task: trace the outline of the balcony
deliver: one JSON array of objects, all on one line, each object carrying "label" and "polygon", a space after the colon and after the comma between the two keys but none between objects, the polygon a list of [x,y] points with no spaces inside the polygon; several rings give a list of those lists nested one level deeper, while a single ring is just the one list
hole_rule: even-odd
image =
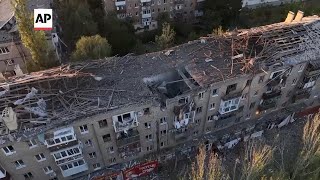
[{"label": "balcony", "polygon": [[79,144],[79,141],[77,140],[72,140],[74,141],[67,142],[63,144],[61,144],[54,146],[48,148],[50,152],[54,152],[59,150],[66,149],[66,148],[74,146]]},{"label": "balcony", "polygon": [[269,93],[263,93],[262,98],[265,100],[275,98],[279,98],[281,95],[281,90],[277,90],[273,91]]},{"label": "balcony", "polygon": [[80,154],[78,154],[74,156],[70,157],[60,160],[56,161],[56,164],[59,165],[60,165],[71,162],[72,161],[79,160],[77,159],[82,159],[83,157],[82,153]]},{"label": "balcony", "polygon": [[239,97],[241,97],[242,93],[242,91],[238,92],[230,91],[232,92],[228,92],[224,97],[223,95],[222,100],[226,101],[227,100],[233,99]]},{"label": "balcony", "polygon": [[124,134],[119,137],[116,142],[117,146],[120,147],[124,146],[128,144],[131,144],[136,142],[140,142],[140,136],[138,131],[136,130],[131,130],[133,131],[128,131],[128,132],[125,136]]},{"label": "balcony", "polygon": [[121,115],[115,116],[112,117],[113,121],[113,126],[116,133],[121,132],[128,131],[126,130],[134,128],[138,126],[137,114],[134,112],[129,112],[131,113],[126,113]]},{"label": "balcony", "polygon": [[136,147],[138,148],[133,148],[129,150],[131,151],[124,151],[120,153],[119,152],[119,157],[124,159],[130,157],[137,156],[141,151],[141,147]]},{"label": "balcony", "polygon": [[277,103],[275,102],[277,101],[266,101],[264,102],[258,106],[258,110],[261,111],[267,110],[273,108],[275,108]]},{"label": "balcony", "polygon": [[195,115],[195,111],[191,111],[191,112],[184,113],[182,116],[183,119],[179,120],[178,117],[180,116],[176,116],[174,122],[174,126],[177,130],[178,129],[188,126],[189,123],[194,120]]},{"label": "balcony", "polygon": [[75,166],[72,168],[65,170],[60,171],[62,172],[63,177],[68,177],[82,172],[88,170],[88,166],[87,163],[84,163],[84,164],[76,166]]},{"label": "balcony", "polygon": [[140,141],[135,142],[130,144],[125,145],[127,146],[123,146],[118,148],[119,156],[122,158],[130,156],[138,155],[141,151],[141,145]]},{"label": "balcony", "polygon": [[125,6],[126,5],[126,1],[124,0],[122,1],[119,0],[115,1],[115,6]]},{"label": "balcony", "polygon": [[140,0],[141,3],[151,3],[151,0]]},{"label": "balcony", "polygon": [[310,96],[310,91],[307,89],[303,90],[298,91],[294,96],[293,94],[292,101],[294,103],[302,99],[308,99]]}]

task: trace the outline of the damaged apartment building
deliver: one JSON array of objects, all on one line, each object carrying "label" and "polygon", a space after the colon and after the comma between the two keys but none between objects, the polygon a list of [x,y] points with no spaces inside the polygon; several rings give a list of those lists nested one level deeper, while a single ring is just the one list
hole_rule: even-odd
[{"label": "damaged apartment building", "polygon": [[320,73],[320,18],[316,16],[304,17],[300,10],[297,14],[290,12],[284,22],[248,29],[236,30],[220,36],[209,36],[159,52],[135,56],[131,54],[121,57],[111,57],[105,59],[65,65],[58,67],[17,77],[2,78],[0,85],[1,134],[0,157],[0,178],[11,176],[14,179],[74,179],[99,171],[103,171],[116,164],[120,165],[133,161],[157,160],[161,162],[168,158],[168,153],[175,152],[182,146],[196,146],[196,143],[188,143],[195,139],[200,143],[216,144],[222,140],[216,133],[229,134],[226,128],[244,127],[244,131],[261,122],[282,120],[287,113],[298,112],[303,107],[311,108],[319,105]]}]

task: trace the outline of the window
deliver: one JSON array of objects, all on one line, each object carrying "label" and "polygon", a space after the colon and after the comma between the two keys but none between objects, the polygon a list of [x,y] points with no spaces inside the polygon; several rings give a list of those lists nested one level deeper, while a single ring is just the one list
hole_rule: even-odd
[{"label": "window", "polygon": [[249,108],[251,109],[254,108],[255,104],[255,102],[253,102],[251,103]]},{"label": "window", "polygon": [[42,153],[35,155],[35,159],[36,158],[38,162],[46,160],[46,159],[43,153]]},{"label": "window", "polygon": [[16,169],[20,169],[24,167],[26,167],[26,166],[22,160],[18,160],[14,162],[14,163],[16,167]]},{"label": "window", "polygon": [[81,134],[83,134],[88,133],[88,129],[87,125],[81,125],[83,126],[79,126],[79,127]]},{"label": "window", "polygon": [[160,124],[166,124],[167,123],[166,118],[167,117],[163,117],[161,118],[160,119]]},{"label": "window", "polygon": [[206,130],[207,133],[211,132],[211,128],[209,127],[207,127]]},{"label": "window", "polygon": [[146,149],[148,151],[152,151],[153,147],[152,144],[151,146],[147,146]]},{"label": "window", "polygon": [[198,131],[195,131],[194,130],[193,135],[197,136],[195,135],[198,135]]},{"label": "window", "polygon": [[63,171],[74,168],[75,167],[83,165],[85,163],[84,160],[78,160],[80,161],[76,161],[74,162],[69,164],[63,165],[60,167],[62,171]]},{"label": "window", "polygon": [[12,59],[7,59],[9,60],[5,60],[5,64],[10,66],[13,65],[14,65],[14,60]]},{"label": "window", "polygon": [[117,116],[118,121],[122,123],[124,122],[122,121],[126,121],[131,119],[131,114],[130,113],[127,113]]},{"label": "window", "polygon": [[34,139],[32,139],[27,142],[27,143],[29,147],[29,148],[33,148],[37,146],[37,141]]},{"label": "window", "polygon": [[144,111],[144,115],[152,114],[150,112],[150,108],[144,108],[143,111]]},{"label": "window", "polygon": [[303,70],[303,65],[300,65],[299,68],[298,72],[302,72]]},{"label": "window", "polygon": [[33,177],[32,173],[30,172],[24,174],[25,179],[32,179]]},{"label": "window", "polygon": [[103,128],[108,126],[107,120],[105,119],[103,120],[98,121],[100,129],[101,128]]},{"label": "window", "polygon": [[144,123],[145,127],[146,128],[151,128],[151,122],[148,122]]},{"label": "window", "polygon": [[204,92],[200,92],[199,94],[198,92],[198,97],[199,99],[203,99],[204,97]]},{"label": "window", "polygon": [[104,142],[106,142],[111,141],[111,137],[110,134],[107,134],[102,136]]},{"label": "window", "polygon": [[109,153],[114,153],[114,147],[112,146],[107,149],[109,149]]},{"label": "window", "polygon": [[116,158],[112,158],[110,159],[109,160],[110,163],[115,163],[116,162]]},{"label": "window", "polygon": [[292,84],[292,85],[296,85],[297,79],[293,79]]},{"label": "window", "polygon": [[92,158],[90,159],[96,158],[96,153],[94,152],[90,153],[89,154],[89,158]]},{"label": "window", "polygon": [[265,92],[269,93],[272,92],[273,88],[272,86],[267,86],[267,91]]},{"label": "window", "polygon": [[53,172],[52,168],[50,167],[52,166],[48,166],[43,168],[45,174],[49,174]]},{"label": "window", "polygon": [[188,103],[188,97],[184,97],[180,98],[178,102],[180,103],[178,104],[183,104]]},{"label": "window", "polygon": [[93,145],[91,139],[89,139],[85,141],[85,145],[88,146],[92,146]]},{"label": "window", "polygon": [[260,76],[259,79],[258,83],[262,83],[264,80],[265,76],[263,75],[264,76]]},{"label": "window", "polygon": [[218,96],[218,93],[217,95],[218,91],[217,89],[213,89],[212,92],[212,96]]},{"label": "window", "polygon": [[8,54],[10,52],[8,48],[9,47],[0,47],[0,55],[3,54]]},{"label": "window", "polygon": [[162,147],[166,146],[165,145],[165,142],[161,142],[160,145]]},{"label": "window", "polygon": [[13,146],[10,145],[10,146],[3,147],[2,150],[4,151],[5,155],[10,155],[16,153],[16,152],[13,147]]},{"label": "window", "polygon": [[255,91],[254,94],[254,96],[257,96],[259,91]]},{"label": "window", "polygon": [[215,103],[211,103],[210,106],[210,110],[216,109],[215,108]]},{"label": "window", "polygon": [[220,114],[223,114],[231,112],[237,110],[239,108],[240,98],[239,96],[238,98],[236,98],[224,101],[221,101],[219,111]]},{"label": "window", "polygon": [[101,168],[100,163],[97,163],[93,164],[94,171],[95,170],[97,170]]},{"label": "window", "polygon": [[195,122],[197,124],[201,123],[200,122],[200,119],[196,119]]},{"label": "window", "polygon": [[210,122],[214,120],[215,119],[214,115],[210,115],[212,116],[208,116],[208,121]]},{"label": "window", "polygon": [[152,134],[148,134],[150,135],[145,136],[147,140],[151,141],[152,139]]},{"label": "window", "polygon": [[248,94],[249,93],[244,93],[241,98],[244,99],[246,99]]},{"label": "window", "polygon": [[237,84],[234,84],[230,85],[227,87],[226,94],[230,94],[229,93],[236,90]]},{"label": "window", "polygon": [[160,133],[162,135],[166,135],[167,134],[167,130],[161,130]]},{"label": "window", "polygon": [[201,113],[202,111],[202,107],[197,107],[196,109],[196,113]]},{"label": "window", "polygon": [[252,81],[251,79],[249,80],[247,80],[246,85],[246,87],[250,86]]}]

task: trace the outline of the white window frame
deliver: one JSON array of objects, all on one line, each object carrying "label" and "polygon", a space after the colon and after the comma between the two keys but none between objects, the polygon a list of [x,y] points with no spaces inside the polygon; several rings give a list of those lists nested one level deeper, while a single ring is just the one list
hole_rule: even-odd
[{"label": "white window frame", "polygon": [[[38,146],[37,141],[34,139],[30,139],[28,142],[29,149],[30,149],[34,148]],[[31,147],[29,144],[29,143],[32,145]]]},{"label": "white window frame", "polygon": [[[75,146],[71,147],[67,149],[62,150],[54,153],[53,156],[57,162],[57,160],[62,160],[68,158],[81,154],[82,154],[82,150],[81,150],[80,146]],[[74,154],[69,155],[68,152],[69,151],[70,151]],[[67,156],[63,156],[62,153],[65,153],[66,155]],[[78,152],[75,152],[77,151],[73,149],[78,149]],[[59,158],[55,157],[57,156],[61,156]]]},{"label": "white window frame", "polygon": [[[45,161],[46,159],[46,158],[43,153],[38,153],[40,154],[35,155],[36,160],[39,162]],[[39,160],[37,157],[37,156],[41,158]]]},{"label": "white window frame", "polygon": [[89,132],[87,124],[85,124],[80,126],[79,125],[79,129],[81,134],[85,134]]},{"label": "white window frame", "polygon": [[18,160],[14,162],[16,169],[20,169],[26,167],[26,165],[23,160],[19,159],[21,160]]},{"label": "white window frame", "polygon": [[47,166],[43,168],[43,170],[45,174],[49,174],[53,172],[53,170],[51,166]]},{"label": "white window frame", "polygon": [[[220,114],[224,114],[232,112],[238,110],[240,102],[240,98],[242,97],[239,97],[231,99],[225,101],[221,100],[219,111]],[[234,109],[230,109],[233,107],[235,107]]]},{"label": "white window frame", "polygon": [[93,164],[93,166],[94,170],[98,170],[102,168],[101,167],[100,163],[97,163]]},{"label": "white window frame", "polygon": [[[8,148],[9,146],[3,147],[2,149],[6,156],[12,155],[12,154],[16,153],[16,152],[13,146],[11,144],[10,146],[11,146],[13,150],[12,151]],[[6,152],[7,149],[8,152]],[[5,149],[6,149],[6,150],[5,151]]]},{"label": "white window frame", "polygon": [[202,100],[203,98],[204,100],[204,91],[200,92],[198,94],[198,99]]},{"label": "white window frame", "polygon": [[216,105],[214,104],[216,103],[210,103],[210,109],[208,110],[214,110]]},{"label": "white window frame", "polygon": [[[214,89],[212,89],[211,93],[212,97],[217,97],[218,95],[218,89]],[[214,95],[213,92],[213,91],[215,90],[216,91]]]},{"label": "white window frame", "polygon": [[96,154],[96,152],[90,152],[92,153],[88,153],[90,159],[93,159],[97,157]]}]

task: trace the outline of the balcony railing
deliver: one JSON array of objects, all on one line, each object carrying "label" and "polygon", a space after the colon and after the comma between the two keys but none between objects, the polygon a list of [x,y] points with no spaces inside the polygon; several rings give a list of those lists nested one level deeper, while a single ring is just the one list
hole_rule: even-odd
[{"label": "balcony railing", "polygon": [[222,100],[227,101],[225,100],[233,99],[237,97],[240,97],[242,95],[242,91],[238,91],[238,92],[233,91],[231,92],[230,92],[226,95],[222,97]]},{"label": "balcony railing", "polygon": [[119,139],[116,141],[117,146],[120,147],[124,146],[125,145],[137,142],[141,141],[140,140],[140,135],[138,134],[139,135],[135,135],[130,137]]},{"label": "balcony railing", "polygon": [[276,106],[276,102],[274,101],[270,102],[268,102],[262,103],[262,104],[258,106],[258,110],[261,111],[268,110],[269,109],[277,107]]},{"label": "balcony railing", "polygon": [[310,91],[308,90],[302,90],[298,91],[295,95],[294,94],[292,98],[293,103],[299,100],[304,99],[308,99],[310,96]]},{"label": "balcony railing", "polygon": [[119,152],[119,157],[122,158],[126,158],[138,155],[141,151],[141,147],[137,147],[139,148],[133,148],[129,150],[131,151],[127,151],[120,153]]},{"label": "balcony railing", "polygon": [[68,158],[56,161],[56,164],[59,165],[60,165],[71,162],[72,161],[83,158],[83,154],[82,153],[77,155],[76,155]]},{"label": "balcony railing", "polygon": [[262,98],[266,100],[266,99],[277,98],[281,96],[281,90],[276,90],[278,91],[273,91],[269,93],[263,93]]},{"label": "balcony railing", "polygon": [[63,177],[67,177],[71,176],[75,174],[77,174],[84,171],[88,170],[88,166],[87,163],[85,163],[76,167],[73,167],[73,168],[62,171],[61,170]]},{"label": "balcony railing", "polygon": [[63,149],[74,146],[80,143],[79,142],[78,140],[72,140],[74,141],[66,142],[66,143],[53,146],[49,147],[48,148],[50,152],[53,152]]}]

